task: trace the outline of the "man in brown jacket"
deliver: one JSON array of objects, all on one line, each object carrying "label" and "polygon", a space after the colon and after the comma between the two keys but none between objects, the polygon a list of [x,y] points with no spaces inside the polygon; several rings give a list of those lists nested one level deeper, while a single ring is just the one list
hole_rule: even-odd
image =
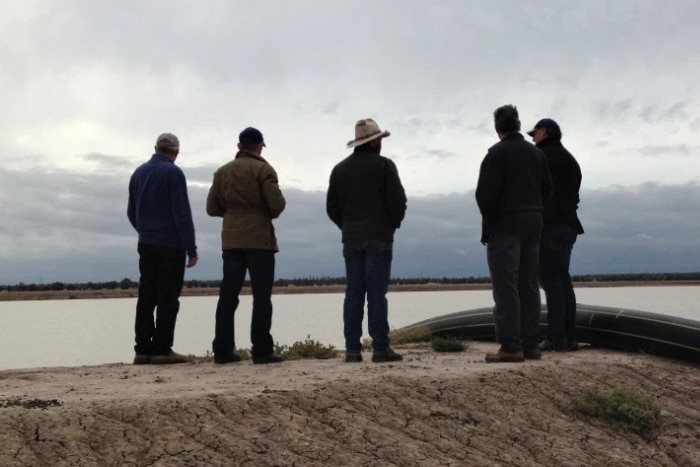
[{"label": "man in brown jacket", "polygon": [[240,361],[240,356],[235,353],[234,326],[234,315],[239,302],[239,294],[244,282],[246,270],[249,274],[253,296],[253,307],[251,327],[252,355],[254,364],[277,363],[284,359],[274,352],[273,338],[270,333],[272,318],[271,294],[274,280],[275,254],[278,250],[272,219],[277,218],[285,208],[285,199],[280,190],[276,172],[261,155],[265,145],[262,132],[249,126],[240,133],[238,146],[239,150],[234,159],[221,167],[215,173],[207,199],[207,212],[209,216],[223,217],[222,240],[223,273],[216,313],[215,337],[212,343],[215,363],[230,363]]}]

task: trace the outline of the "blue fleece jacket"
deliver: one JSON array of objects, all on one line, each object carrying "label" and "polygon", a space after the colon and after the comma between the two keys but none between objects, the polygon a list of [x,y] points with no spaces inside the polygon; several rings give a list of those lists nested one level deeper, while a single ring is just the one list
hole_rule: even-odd
[{"label": "blue fleece jacket", "polygon": [[130,223],[138,233],[140,243],[174,247],[185,250],[189,257],[197,256],[194,227],[184,173],[166,155],[154,154],[149,161],[138,167],[131,177],[129,185],[129,196],[127,212]]}]

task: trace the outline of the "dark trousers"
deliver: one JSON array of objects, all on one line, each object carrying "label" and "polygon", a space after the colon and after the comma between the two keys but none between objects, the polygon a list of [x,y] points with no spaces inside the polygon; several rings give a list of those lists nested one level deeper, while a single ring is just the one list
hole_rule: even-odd
[{"label": "dark trousers", "polygon": [[343,247],[343,253],[345,261],[347,283],[343,311],[346,351],[354,353],[361,353],[362,324],[364,312],[365,296],[367,299],[368,328],[372,341],[373,351],[378,352],[385,351],[389,346],[388,303],[386,297],[390,280],[393,251],[393,241],[345,240]]},{"label": "dark trousers", "polygon": [[176,248],[138,243],[140,280],[139,285],[139,295],[136,307],[135,332],[135,345],[134,350],[139,354],[149,354],[158,355],[169,354],[172,350],[176,320],[179,309],[179,298],[183,285],[185,269],[186,251]]},{"label": "dark trousers", "polygon": [[224,250],[222,255],[223,259],[223,277],[220,287],[215,319],[215,337],[213,341],[213,351],[216,355],[225,356],[235,351],[235,337],[234,316],[239,303],[239,295],[245,279],[246,270],[249,274],[253,297],[253,305],[250,335],[252,346],[252,357],[267,356],[274,352],[273,339],[270,333],[272,322],[272,306],[271,297],[274,279],[275,259],[273,250]]},{"label": "dark trousers", "polygon": [[505,352],[516,352],[526,349],[536,349],[539,343],[538,330],[541,305],[538,280],[539,233],[524,235],[499,235],[489,237],[487,247],[487,256],[491,277],[495,304],[494,313],[497,341]]},{"label": "dark trousers", "polygon": [[572,250],[577,238],[576,230],[566,225],[560,224],[545,224],[540,245],[539,279],[546,296],[548,331],[546,337],[550,344],[556,348],[568,348],[576,345],[576,298],[572,281],[569,271]]}]

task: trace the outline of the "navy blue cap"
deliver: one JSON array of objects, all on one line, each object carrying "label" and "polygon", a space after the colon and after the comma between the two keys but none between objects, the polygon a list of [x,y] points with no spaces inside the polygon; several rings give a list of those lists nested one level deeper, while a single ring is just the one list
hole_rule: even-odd
[{"label": "navy blue cap", "polygon": [[533,136],[535,131],[542,128],[549,130],[553,130],[560,131],[560,127],[555,120],[548,118],[543,118],[537,122],[533,129],[527,132],[528,135]]},{"label": "navy blue cap", "polygon": [[239,143],[244,144],[257,144],[262,143],[265,147],[263,135],[258,129],[252,127],[248,127],[242,131],[239,135]]}]

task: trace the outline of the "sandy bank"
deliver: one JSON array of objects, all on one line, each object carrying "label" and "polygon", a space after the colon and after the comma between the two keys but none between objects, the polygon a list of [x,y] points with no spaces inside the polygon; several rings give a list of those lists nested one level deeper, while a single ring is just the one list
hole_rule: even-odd
[{"label": "sandy bank", "polygon": [[[700,465],[700,373],[695,365],[592,348],[569,354],[547,354],[543,360],[516,365],[482,363],[483,352],[497,348],[493,343],[475,343],[463,354],[439,354],[418,346],[405,349],[406,361],[396,364],[344,364],[341,359],[292,361],[279,365],[255,366],[248,362],[226,366],[203,362],[166,367],[116,364],[86,367],[0,371],[0,413],[3,429],[0,439],[0,466],[148,465],[159,466],[247,465],[420,466],[444,465],[537,466],[544,465],[685,466]],[[621,386],[653,396],[663,409],[664,426],[650,441],[576,414],[570,404],[577,391],[589,385],[604,389]]]}]

